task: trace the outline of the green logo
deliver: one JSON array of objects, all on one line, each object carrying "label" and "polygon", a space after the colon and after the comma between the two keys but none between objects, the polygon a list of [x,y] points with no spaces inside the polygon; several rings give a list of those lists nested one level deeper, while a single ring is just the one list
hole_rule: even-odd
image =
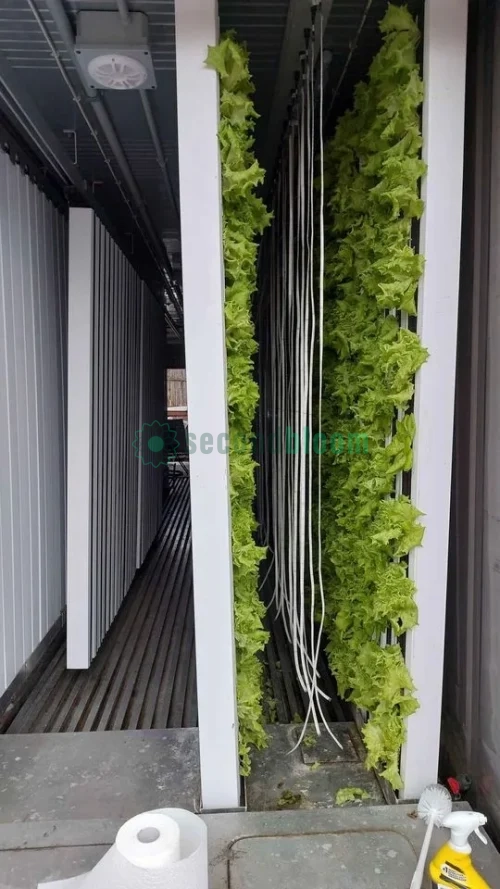
[{"label": "green logo", "polygon": [[169,424],[155,421],[151,423],[145,423],[137,432],[133,444],[137,458],[141,460],[144,465],[150,465],[156,468],[167,465],[171,462],[175,461],[179,445],[175,430],[171,428]]}]

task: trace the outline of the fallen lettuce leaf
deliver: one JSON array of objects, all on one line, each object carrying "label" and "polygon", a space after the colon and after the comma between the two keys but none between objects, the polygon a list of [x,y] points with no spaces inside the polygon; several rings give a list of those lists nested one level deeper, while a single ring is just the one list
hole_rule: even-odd
[{"label": "fallen lettuce leaf", "polygon": [[342,806],[349,803],[351,803],[370,799],[373,797],[366,790],[356,787],[346,787],[338,790],[336,794],[336,806]]}]

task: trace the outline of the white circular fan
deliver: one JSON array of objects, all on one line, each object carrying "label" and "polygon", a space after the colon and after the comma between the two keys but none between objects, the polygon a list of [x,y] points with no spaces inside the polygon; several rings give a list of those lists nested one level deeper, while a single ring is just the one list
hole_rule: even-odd
[{"label": "white circular fan", "polygon": [[89,62],[88,69],[90,75],[103,88],[120,90],[137,89],[144,84],[148,76],[145,66],[138,59],[118,54],[109,54],[96,57]]}]

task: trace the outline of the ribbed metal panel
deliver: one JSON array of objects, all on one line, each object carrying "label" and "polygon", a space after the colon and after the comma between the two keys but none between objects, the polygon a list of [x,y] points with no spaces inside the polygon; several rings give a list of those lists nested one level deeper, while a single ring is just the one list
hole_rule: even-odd
[{"label": "ribbed metal panel", "polygon": [[[162,423],[164,418],[164,404],[165,398],[164,385],[166,360],[165,351],[166,342],[164,321],[160,308],[144,288],[141,312],[140,337],[140,428],[155,421]],[[163,467],[157,467],[140,459],[138,464],[139,470],[138,518],[137,537],[137,568],[142,564],[157,532],[161,516],[163,488]]]},{"label": "ribbed metal panel", "polygon": [[67,225],[65,219],[36,187],[4,153],[0,153],[0,522],[0,694],[6,689],[60,614],[64,603],[65,452],[65,428],[66,258]]},{"label": "ribbed metal panel", "polygon": [[197,726],[197,713],[191,554],[189,479],[180,476],[174,481],[159,533],[142,568],[138,573],[113,625],[90,668],[80,671],[66,670],[65,642],[63,633],[53,644],[30,687],[20,693],[9,709],[0,715],[0,730],[15,733],[127,730]]},{"label": "ribbed metal panel", "polygon": [[[29,7],[25,0],[0,0],[0,47],[16,67],[32,68],[36,67],[55,68],[55,61],[47,51],[47,47]],[[130,5],[133,10],[144,13],[148,16],[150,29],[150,41],[155,69],[175,68],[175,36],[173,0],[135,0]],[[79,11],[100,9],[110,11],[117,11],[116,0],[101,0],[97,3],[92,0],[66,0],[65,6],[74,24],[76,20],[76,15]],[[55,31],[51,17],[43,0],[37,0],[37,8],[56,39],[62,59],[70,65],[71,61],[66,49]]]},{"label": "ribbed metal panel", "polygon": [[[111,177],[109,167],[80,115],[75,111],[75,104],[50,51],[47,43],[26,0],[0,0],[0,50],[15,72],[16,78],[35,103],[69,155],[73,158],[87,181],[99,184],[96,194],[116,226],[137,233],[119,192]],[[105,102],[148,209],[161,235],[179,237],[178,224],[160,170],[138,91],[108,91],[105,96]],[[175,191],[178,187],[177,130],[175,78],[175,37],[173,0],[131,0],[130,9],[147,14],[149,23],[149,41],[159,89],[148,93]],[[71,59],[44,0],[36,0],[35,5],[57,48],[58,53],[76,89],[83,95],[83,90]],[[87,9],[118,10],[115,0],[65,0],[64,6],[75,31],[77,12]],[[95,122],[90,103],[85,102],[87,112]],[[111,160],[114,171],[121,178],[117,165]]]},{"label": "ribbed metal panel", "polygon": [[91,579],[91,600],[92,652],[94,656],[132,581],[136,566],[130,539],[137,493],[137,465],[131,445],[139,420],[138,378],[139,372],[137,331],[142,293],[142,284],[126,259],[99,220],[95,219],[94,238],[94,267],[92,456]]},{"label": "ribbed metal panel", "polygon": [[[160,309],[110,235],[90,209],[70,210],[69,323],[69,381],[68,548],[67,565],[68,587],[68,664],[69,668],[88,667],[112,623],[131,584],[137,567],[137,538],[143,528],[147,546],[142,547],[140,560],[157,532],[161,516],[161,473],[144,481],[143,469],[134,449],[137,434],[142,425],[141,412],[150,410],[151,404],[163,390],[163,350],[164,325]],[[147,333],[143,346],[141,342],[143,327]],[[139,478],[142,482],[139,509]]]}]

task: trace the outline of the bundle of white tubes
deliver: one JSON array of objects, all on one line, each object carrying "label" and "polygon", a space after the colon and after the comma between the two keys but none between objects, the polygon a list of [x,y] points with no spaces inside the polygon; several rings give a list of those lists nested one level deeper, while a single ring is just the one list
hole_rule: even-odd
[{"label": "bundle of white tubes", "polygon": [[[273,586],[272,603],[291,643],[297,677],[309,704],[300,742],[310,721],[319,734],[322,723],[331,735],[323,710],[326,695],[318,685],[318,665],[325,614],[321,553],[321,453],[314,454],[312,436],[322,433],[324,253],[323,98],[323,22],[320,4],[312,10],[316,13],[292,101],[290,119],[274,185],[273,222],[260,266],[269,270],[267,279],[261,282],[261,301],[258,321],[261,341],[260,370],[261,404],[259,439],[261,526],[271,556],[266,582]],[[313,369],[317,380],[313,399]]]}]

